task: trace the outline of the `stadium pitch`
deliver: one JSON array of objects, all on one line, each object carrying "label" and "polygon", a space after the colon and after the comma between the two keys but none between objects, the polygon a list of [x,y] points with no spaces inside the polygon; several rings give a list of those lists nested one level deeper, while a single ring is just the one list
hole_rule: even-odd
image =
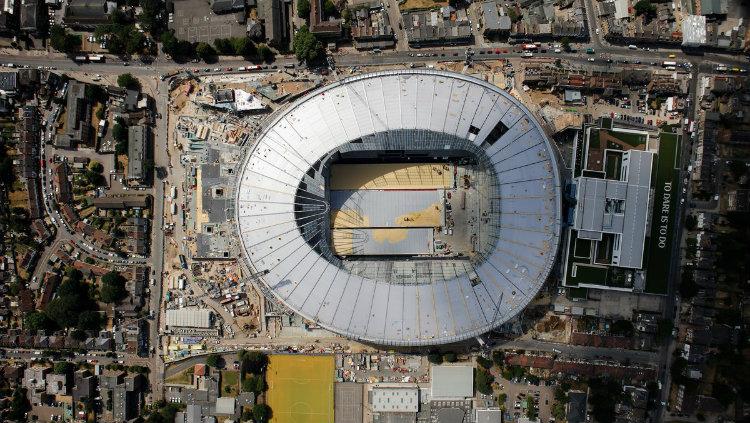
[{"label": "stadium pitch", "polygon": [[334,356],[328,356],[271,355],[267,375],[268,390],[267,394],[267,402],[272,411],[271,423],[334,423],[334,386],[333,382],[334,370]]}]

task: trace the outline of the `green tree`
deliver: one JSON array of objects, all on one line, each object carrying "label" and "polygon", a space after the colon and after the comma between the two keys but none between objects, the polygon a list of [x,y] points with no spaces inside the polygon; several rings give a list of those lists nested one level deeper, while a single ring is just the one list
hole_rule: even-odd
[{"label": "green tree", "polygon": [[457,357],[455,353],[451,352],[448,352],[443,355],[443,361],[450,363],[453,363],[457,361]]},{"label": "green tree", "polygon": [[246,37],[238,37],[232,39],[232,45],[234,53],[241,56],[246,57],[252,56],[256,54],[256,46],[250,38]]},{"label": "green tree", "polygon": [[105,111],[103,107],[101,107],[97,110],[96,115],[97,119],[102,120],[105,118]]},{"label": "green tree", "polygon": [[482,367],[486,369],[488,369],[492,368],[493,364],[492,360],[489,359],[483,356],[478,356],[477,359],[477,364]]},{"label": "green tree", "polygon": [[65,361],[61,361],[54,363],[53,372],[58,375],[68,375],[72,374],[75,368],[75,364]]},{"label": "green tree", "polygon": [[636,12],[636,16],[644,15],[648,20],[656,15],[656,6],[652,4],[649,0],[639,0],[633,7]]},{"label": "green tree", "polygon": [[697,225],[698,221],[696,216],[692,214],[688,214],[686,217],[685,222],[685,226],[689,231],[693,231],[697,229]]},{"label": "green tree", "polygon": [[146,46],[146,36],[142,33],[138,31],[132,31],[128,37],[125,42],[125,51],[129,54],[134,54],[143,52]]},{"label": "green tree", "polygon": [[9,410],[6,418],[12,421],[26,421],[27,419],[26,413],[27,413],[31,410],[31,406],[27,398],[27,392],[26,388],[17,387],[13,392],[9,406]]},{"label": "green tree", "polygon": [[528,419],[533,421],[537,419],[538,415],[538,411],[534,400],[532,396],[528,395],[526,401],[527,405],[526,412],[526,416]]},{"label": "green tree", "polygon": [[322,58],[324,51],[323,44],[311,33],[306,25],[303,25],[294,36],[293,47],[296,57],[300,61],[304,61],[310,64]]},{"label": "green tree", "polygon": [[226,55],[230,55],[234,54],[234,48],[230,40],[225,38],[219,38],[214,40],[214,46],[216,51],[221,54]]},{"label": "green tree", "polygon": [[100,162],[93,160],[89,162],[88,169],[94,172],[98,173],[102,173],[103,171],[103,166]]},{"label": "green tree", "polygon": [[634,333],[634,327],[632,322],[628,320],[616,320],[610,327],[610,331],[612,335],[619,336],[632,337]]},{"label": "green tree", "polygon": [[564,51],[568,52],[571,50],[570,43],[570,39],[567,37],[563,37],[561,40],[561,46]]},{"label": "green tree", "polygon": [[264,423],[268,421],[272,415],[271,410],[269,406],[265,404],[255,404],[253,407],[253,417],[256,423]]},{"label": "green tree", "polygon": [[141,84],[139,80],[130,73],[126,73],[118,76],[117,81],[118,86],[123,88],[140,91],[141,89]]},{"label": "green tree", "polygon": [[309,0],[297,0],[297,14],[299,18],[305,19],[309,19],[310,15],[311,8]]},{"label": "green tree", "polygon": [[264,371],[268,363],[268,356],[262,352],[253,350],[241,350],[238,354],[241,364],[243,372],[248,372],[256,374],[260,374]]},{"label": "green tree", "polygon": [[166,22],[167,14],[165,8],[166,3],[160,0],[140,0],[141,12],[138,16],[138,19],[143,29],[158,39],[162,32],[167,27]]},{"label": "green tree", "polygon": [[24,316],[23,323],[24,329],[31,331],[35,331],[49,329],[53,326],[53,323],[47,316],[43,311],[32,311]]},{"label": "green tree", "polygon": [[494,377],[488,370],[481,368],[475,369],[475,389],[479,392],[488,395],[492,395],[492,384],[494,381]]},{"label": "green tree", "polygon": [[101,280],[100,297],[101,301],[108,303],[116,303],[123,299],[127,296],[127,292],[125,288],[125,278],[115,271],[111,271],[102,276]]},{"label": "green tree", "polygon": [[268,45],[262,43],[257,45],[256,49],[256,53],[258,57],[261,61],[268,62],[273,61],[274,57],[274,53]]},{"label": "green tree", "polygon": [[206,365],[211,366],[209,367],[219,368],[221,363],[221,356],[217,354],[209,354],[206,358]]},{"label": "green tree", "polygon": [[338,15],[338,10],[332,0],[325,0],[325,1],[323,5],[323,10],[326,17],[337,17]]},{"label": "green tree", "polygon": [[597,378],[589,381],[590,394],[589,399],[589,403],[592,408],[592,413],[594,420],[600,423],[609,423],[614,422],[616,415],[615,406],[620,400],[622,396],[622,387],[619,381],[607,378]]},{"label": "green tree", "polygon": [[91,310],[87,310],[80,313],[78,317],[78,321],[77,328],[84,331],[97,331],[101,329],[103,323],[102,318],[99,312]]},{"label": "green tree", "polygon": [[428,354],[427,358],[430,363],[437,365],[439,365],[443,363],[443,357],[444,356],[439,353],[435,352]]},{"label": "green tree", "polygon": [[81,37],[74,34],[70,34],[62,27],[58,25],[53,25],[50,29],[49,33],[50,37],[50,44],[54,49],[64,53],[70,54],[79,50],[82,44]]},{"label": "green tree", "polygon": [[45,314],[59,326],[64,328],[76,326],[78,321],[78,313],[87,307],[79,296],[59,296],[50,301],[45,308]]},{"label": "green tree", "polygon": [[216,60],[217,53],[215,49],[210,45],[203,42],[197,44],[195,50],[196,54],[203,60],[206,62],[211,62]]},{"label": "green tree", "polygon": [[501,350],[495,350],[493,351],[492,352],[492,359],[493,363],[499,367],[503,366],[505,362],[504,361],[505,355],[503,351]]}]

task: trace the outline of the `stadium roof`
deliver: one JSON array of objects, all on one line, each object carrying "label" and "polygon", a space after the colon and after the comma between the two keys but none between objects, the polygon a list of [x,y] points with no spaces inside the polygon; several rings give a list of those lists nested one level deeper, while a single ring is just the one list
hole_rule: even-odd
[{"label": "stadium roof", "polygon": [[[465,75],[426,69],[379,72],[351,77],[313,91],[276,116],[261,134],[240,169],[236,197],[236,219],[246,262],[254,276],[277,300],[306,318],[347,337],[389,345],[429,345],[455,342],[482,334],[513,318],[531,301],[545,281],[555,260],[560,236],[561,195],[558,170],[552,147],[537,122],[520,102],[494,85]],[[323,159],[333,152],[369,143],[385,146],[379,150],[399,149],[408,142],[411,151],[427,144],[437,151],[453,148],[474,151],[493,174],[488,221],[487,247],[476,260],[441,265],[441,259],[417,264],[437,271],[426,278],[409,278],[409,271],[394,278],[390,272],[405,264],[399,261],[379,262],[378,269],[386,269],[387,277],[378,272],[352,271],[351,262],[338,260],[319,252],[329,208],[320,179],[308,184]],[[304,224],[299,219],[300,211],[315,209],[310,204],[302,205],[297,200],[302,191],[307,199],[318,201],[319,213],[309,213]]]},{"label": "stadium roof", "polygon": [[464,365],[440,365],[442,366],[433,365],[431,368],[431,399],[450,398],[466,398],[473,397],[473,367]]}]

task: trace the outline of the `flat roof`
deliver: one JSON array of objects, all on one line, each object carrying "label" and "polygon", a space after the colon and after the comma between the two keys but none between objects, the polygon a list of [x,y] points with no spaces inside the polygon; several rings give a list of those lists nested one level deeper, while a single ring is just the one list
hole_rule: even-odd
[{"label": "flat roof", "polygon": [[371,407],[373,412],[419,412],[419,387],[413,387],[398,388],[392,387],[376,387],[372,389]]},{"label": "flat roof", "polygon": [[211,311],[208,309],[201,309],[194,307],[188,307],[190,308],[174,309],[170,309],[166,311],[166,326],[188,327],[207,328],[211,327]]},{"label": "flat roof", "polygon": [[621,267],[636,268],[642,267],[650,198],[653,153],[637,150],[630,150],[622,154],[621,175],[620,180],[605,179],[592,177],[576,177],[577,200],[573,228],[579,231],[579,238],[601,240],[601,234],[612,234],[617,237],[611,264]]},{"label": "flat roof", "polygon": [[452,398],[468,398],[473,397],[473,373],[474,369],[472,366],[460,365],[433,365],[431,368],[431,399]]}]

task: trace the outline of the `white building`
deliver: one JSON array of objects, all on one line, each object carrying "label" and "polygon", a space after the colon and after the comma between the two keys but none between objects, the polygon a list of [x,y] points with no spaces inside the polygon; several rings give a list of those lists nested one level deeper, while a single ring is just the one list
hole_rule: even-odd
[{"label": "white building", "polygon": [[372,412],[418,412],[419,408],[419,389],[416,387],[405,388],[385,387],[377,387],[372,389]]},{"label": "white building", "polygon": [[460,399],[473,397],[473,367],[464,365],[445,365],[437,366],[433,365],[431,368],[432,381],[431,382],[431,399]]}]

